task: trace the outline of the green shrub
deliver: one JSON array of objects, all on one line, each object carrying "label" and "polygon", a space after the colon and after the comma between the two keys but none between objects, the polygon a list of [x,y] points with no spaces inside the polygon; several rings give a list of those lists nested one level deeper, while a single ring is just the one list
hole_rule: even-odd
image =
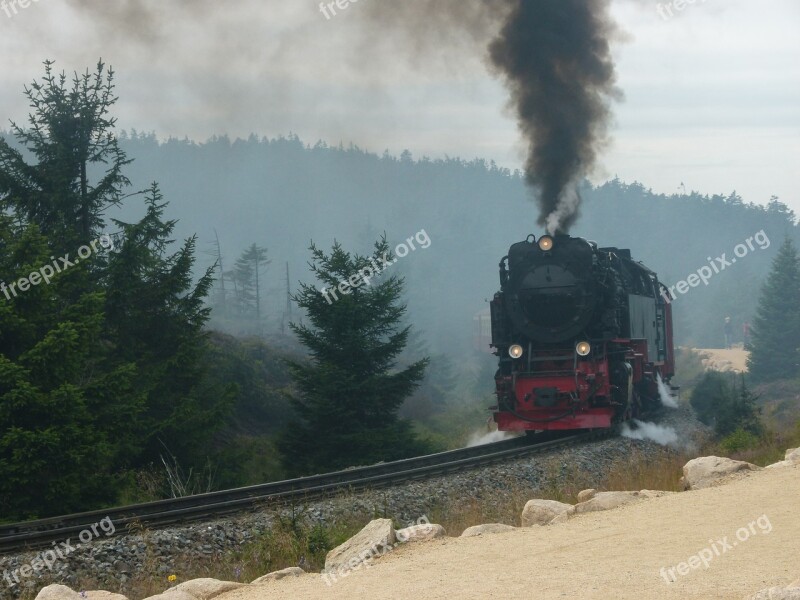
[{"label": "green shrub", "polygon": [[736,375],[709,370],[700,381],[691,394],[690,403],[702,423],[713,427],[718,437],[728,436],[741,429],[757,437],[763,434],[764,428],[760,420],[761,409],[757,404],[758,398],[747,388],[744,377],[737,383]]},{"label": "green shrub", "polygon": [[746,431],[740,427],[720,441],[720,447],[727,453],[732,453],[755,448],[761,441],[759,437],[750,432]]}]

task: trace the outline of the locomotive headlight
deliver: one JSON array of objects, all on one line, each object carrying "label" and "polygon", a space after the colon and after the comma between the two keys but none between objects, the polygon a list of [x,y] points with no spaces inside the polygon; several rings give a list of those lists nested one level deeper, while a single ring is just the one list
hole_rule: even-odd
[{"label": "locomotive headlight", "polygon": [[548,235],[544,235],[539,239],[538,244],[539,248],[543,251],[548,251],[552,249],[554,244],[554,241],[552,237]]},{"label": "locomotive headlight", "polygon": [[585,341],[581,341],[575,346],[576,353],[580,356],[584,357],[588,355],[591,351],[591,346],[589,342]]},{"label": "locomotive headlight", "polygon": [[508,354],[512,359],[516,359],[520,358],[523,354],[523,346],[517,344],[511,345],[508,350]]}]

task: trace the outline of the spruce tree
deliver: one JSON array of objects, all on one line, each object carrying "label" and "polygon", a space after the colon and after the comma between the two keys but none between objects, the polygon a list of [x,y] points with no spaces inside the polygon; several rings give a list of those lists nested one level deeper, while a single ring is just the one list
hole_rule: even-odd
[{"label": "spruce tree", "polygon": [[[308,360],[289,362],[297,393],[289,399],[295,412],[295,419],[282,435],[279,445],[287,471],[298,474],[326,471],[407,457],[426,450],[415,436],[410,423],[397,417],[398,409],[423,379],[428,359],[422,358],[404,368],[398,368],[397,359],[408,341],[410,326],[402,327],[401,322],[407,308],[399,302],[405,282],[397,276],[377,276],[376,271],[392,261],[388,244],[384,236],[375,245],[371,256],[350,255],[336,242],[330,254],[326,254],[312,243],[310,269],[325,288],[304,284],[293,298],[308,315],[310,326],[291,324],[292,329],[309,352]],[[360,274],[373,276],[368,283]]]},{"label": "spruce tree", "polygon": [[130,161],[121,149],[113,132],[116,120],[108,115],[117,99],[114,93],[114,71],[99,61],[93,73],[74,74],[70,86],[66,74],[54,74],[52,61],[45,61],[45,74],[41,81],[33,81],[24,91],[31,109],[27,129],[12,122],[12,132],[17,140],[37,161],[29,165],[24,155],[0,138],[0,208],[13,211],[20,219],[37,224],[41,233],[47,237],[55,254],[72,251],[96,238],[103,226],[102,214],[107,207],[119,205],[123,197],[123,189],[130,183],[122,170]]},{"label": "spruce tree", "polygon": [[86,289],[76,292],[85,280],[89,262],[76,265],[58,275],[48,284],[43,281],[23,291],[9,285],[51,263],[48,242],[35,225],[18,226],[8,217],[0,216],[0,278],[3,290],[0,301],[0,518],[16,520],[44,516],[57,512],[69,512],[111,501],[115,496],[112,469],[120,445],[115,436],[123,424],[136,417],[136,398],[129,393],[133,374],[125,370],[107,371],[103,366],[110,352],[103,338],[105,294],[100,290]]},{"label": "spruce tree", "polygon": [[772,268],[762,288],[756,316],[753,320],[751,335],[751,353],[748,359],[748,369],[754,381],[762,382],[799,377],[800,373],[800,261],[797,250],[791,240],[786,238],[773,262]]},{"label": "spruce tree", "polygon": [[236,293],[235,297],[237,309],[241,319],[248,321],[255,320],[256,324],[255,330],[259,331],[261,324],[261,310],[263,287],[262,277],[264,268],[272,262],[267,257],[267,249],[252,243],[237,260],[233,270],[229,275],[234,282]]},{"label": "spruce tree", "polygon": [[119,246],[113,254],[102,282],[107,291],[106,311],[109,324],[108,337],[114,351],[114,365],[132,364],[138,374],[135,389],[146,395],[140,421],[128,430],[139,435],[142,454],[137,463],[157,460],[167,444],[170,453],[181,461],[202,461],[206,452],[206,446],[223,418],[232,408],[232,389],[211,387],[206,384],[203,357],[208,348],[208,333],[203,330],[211,309],[204,304],[213,282],[213,268],[209,269],[195,282],[192,270],[195,262],[196,237],[188,238],[173,255],[168,253],[176,221],[162,218],[166,205],[157,185],[153,184],[145,196],[146,214],[139,222],[131,224],[113,220],[121,230]]},{"label": "spruce tree", "polygon": [[[112,71],[99,64],[96,74],[75,75],[70,88],[64,75],[55,76],[48,61],[44,79],[25,89],[32,108],[28,130],[14,126],[14,134],[27,155],[0,141],[0,429],[0,515],[7,520],[94,508],[116,501],[126,471],[158,458],[165,441],[173,454],[190,463],[206,462],[208,441],[230,410],[232,390],[205,379],[207,339],[202,329],[209,315],[203,303],[213,279],[209,271],[194,279],[195,239],[190,237],[172,256],[169,252],[175,222],[163,220],[164,203],[155,184],[145,196],[146,214],[137,224],[115,223],[120,230],[106,240],[118,253],[97,242],[104,227],[103,209],[122,201],[122,189],[128,182],[121,170],[128,161],[118,148],[109,111],[114,103]],[[23,290],[19,282],[68,255],[71,262],[44,280]],[[93,249],[89,256],[75,257],[82,246]]]}]

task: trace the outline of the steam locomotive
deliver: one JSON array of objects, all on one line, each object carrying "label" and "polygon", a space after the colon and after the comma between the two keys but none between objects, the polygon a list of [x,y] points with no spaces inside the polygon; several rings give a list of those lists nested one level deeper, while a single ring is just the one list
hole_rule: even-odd
[{"label": "steam locomotive", "polygon": [[671,306],[666,300],[667,289],[650,269],[632,259],[629,249],[599,248],[595,242],[567,235],[543,236],[537,240],[533,235],[512,245],[500,264],[500,289],[490,303],[492,346],[500,360],[495,377],[497,405],[490,408],[500,431],[536,431],[608,428],[640,415],[659,403],[658,378],[667,383],[674,374],[674,356]]}]

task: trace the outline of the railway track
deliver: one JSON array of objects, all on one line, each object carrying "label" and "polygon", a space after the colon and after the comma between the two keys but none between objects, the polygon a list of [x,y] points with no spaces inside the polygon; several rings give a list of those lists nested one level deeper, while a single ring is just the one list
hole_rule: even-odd
[{"label": "railway track", "polygon": [[81,531],[107,517],[111,519],[118,531],[132,524],[142,524],[151,527],[160,527],[193,521],[205,520],[247,511],[258,507],[280,505],[294,501],[316,499],[344,489],[352,490],[385,487],[433,476],[496,463],[520,457],[609,437],[611,432],[586,433],[555,438],[530,438],[522,437],[490,444],[324,474],[179,498],[86,512],[0,526],[0,554],[32,549],[77,536]]}]

